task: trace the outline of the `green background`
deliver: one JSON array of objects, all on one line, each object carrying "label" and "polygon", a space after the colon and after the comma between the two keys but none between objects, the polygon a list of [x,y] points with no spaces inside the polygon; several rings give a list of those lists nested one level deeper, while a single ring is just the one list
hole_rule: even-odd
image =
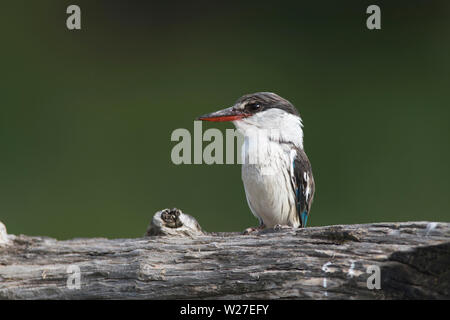
[{"label": "green background", "polygon": [[[77,237],[141,237],[155,211],[168,207],[177,207],[196,217],[207,231],[238,231],[258,223],[247,207],[238,165],[174,165],[171,161],[171,132],[177,128],[186,128],[192,132],[195,116],[229,106],[242,94],[260,91],[276,92],[296,105],[304,119],[305,149],[312,163],[317,188],[309,226],[412,220],[449,221],[450,113],[450,1],[317,1],[311,5],[300,1],[242,2],[184,1],[159,3],[139,1],[54,1],[11,1],[2,5],[0,20],[1,39],[0,128],[0,219],[12,234],[46,235],[63,239]],[[82,9],[82,31],[69,31],[66,27],[66,6],[77,3]],[[382,8],[382,30],[371,31],[366,28],[366,6],[376,3]],[[233,128],[232,124],[204,123],[203,128]]]}]

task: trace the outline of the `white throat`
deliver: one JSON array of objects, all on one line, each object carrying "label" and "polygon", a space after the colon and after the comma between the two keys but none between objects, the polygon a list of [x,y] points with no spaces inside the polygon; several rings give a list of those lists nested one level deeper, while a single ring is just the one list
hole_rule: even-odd
[{"label": "white throat", "polygon": [[238,120],[233,122],[236,127],[244,137],[248,138],[257,136],[266,138],[271,141],[281,143],[290,143],[303,150],[303,137],[302,122],[301,118],[278,108],[273,108],[262,112],[257,113],[249,117]]}]

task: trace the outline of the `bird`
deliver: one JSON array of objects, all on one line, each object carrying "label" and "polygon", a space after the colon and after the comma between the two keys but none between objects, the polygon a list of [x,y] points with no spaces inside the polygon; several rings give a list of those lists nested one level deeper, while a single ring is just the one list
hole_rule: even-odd
[{"label": "bird", "polygon": [[259,221],[259,227],[246,229],[245,233],[283,226],[298,228],[306,227],[314,196],[315,184],[311,165],[303,146],[303,122],[298,111],[291,102],[274,93],[268,92],[258,92],[240,97],[231,107],[200,116],[197,120],[217,122],[232,122],[245,139],[242,148],[242,179],[248,205],[252,213]]}]

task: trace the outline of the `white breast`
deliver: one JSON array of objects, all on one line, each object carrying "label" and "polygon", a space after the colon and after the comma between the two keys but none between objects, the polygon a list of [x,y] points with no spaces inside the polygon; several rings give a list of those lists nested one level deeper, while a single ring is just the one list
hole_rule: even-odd
[{"label": "white breast", "polygon": [[252,143],[252,140],[246,137],[243,147],[242,154],[244,158],[242,168],[242,178],[248,203],[252,213],[264,223],[266,227],[271,228],[278,224],[298,227],[300,223],[296,209],[296,199],[292,188],[290,175],[292,168],[291,149],[288,144],[281,144],[277,142],[271,141],[267,135],[260,135],[256,144]]}]

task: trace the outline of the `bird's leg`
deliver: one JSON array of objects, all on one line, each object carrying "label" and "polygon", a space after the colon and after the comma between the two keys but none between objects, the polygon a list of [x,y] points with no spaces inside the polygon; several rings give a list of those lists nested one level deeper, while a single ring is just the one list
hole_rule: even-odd
[{"label": "bird's leg", "polygon": [[244,230],[243,234],[246,235],[247,235],[258,232],[266,228],[267,227],[263,224],[265,223],[259,223],[261,224],[257,227],[250,227]]}]

